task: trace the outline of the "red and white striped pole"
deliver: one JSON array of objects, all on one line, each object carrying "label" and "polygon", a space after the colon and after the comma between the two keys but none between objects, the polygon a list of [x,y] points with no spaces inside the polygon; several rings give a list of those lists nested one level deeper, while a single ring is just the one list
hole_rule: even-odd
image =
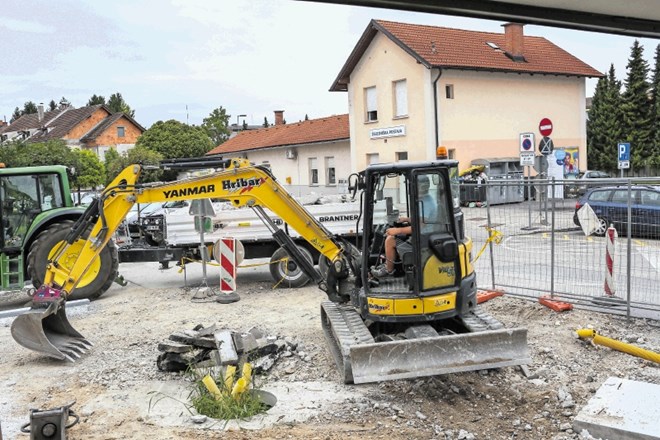
[{"label": "red and white striped pole", "polygon": [[220,283],[220,289],[222,293],[231,293],[236,291],[236,253],[235,251],[236,247],[234,238],[222,238],[220,241],[220,264],[221,268]]},{"label": "red and white striped pole", "polygon": [[605,292],[608,297],[612,297],[615,295],[616,291],[615,283],[613,274],[614,268],[615,244],[615,240],[618,236],[616,229],[611,224],[606,233],[606,273],[604,287]]}]

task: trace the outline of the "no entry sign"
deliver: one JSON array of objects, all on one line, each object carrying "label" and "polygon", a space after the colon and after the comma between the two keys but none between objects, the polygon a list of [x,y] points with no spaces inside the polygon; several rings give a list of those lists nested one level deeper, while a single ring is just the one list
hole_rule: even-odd
[{"label": "no entry sign", "polygon": [[544,118],[540,121],[539,126],[539,131],[541,135],[545,137],[550,135],[551,134],[553,129],[553,125],[551,120],[547,118]]}]

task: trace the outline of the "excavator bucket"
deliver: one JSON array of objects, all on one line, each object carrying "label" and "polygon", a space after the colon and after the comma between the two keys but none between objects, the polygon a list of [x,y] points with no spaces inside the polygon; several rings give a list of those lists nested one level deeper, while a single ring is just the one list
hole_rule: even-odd
[{"label": "excavator bucket", "polygon": [[529,357],[526,338],[527,330],[523,328],[490,330],[480,332],[459,334],[356,345],[350,347],[350,357],[353,381],[355,384],[419,377],[520,365],[532,362]]},{"label": "excavator bucket", "polygon": [[67,318],[64,299],[59,301],[50,303],[47,308],[34,307],[25,313],[16,317],[11,326],[11,334],[16,342],[29,349],[60,360],[67,360],[73,362],[82,354],[93,345],[71,326]]}]

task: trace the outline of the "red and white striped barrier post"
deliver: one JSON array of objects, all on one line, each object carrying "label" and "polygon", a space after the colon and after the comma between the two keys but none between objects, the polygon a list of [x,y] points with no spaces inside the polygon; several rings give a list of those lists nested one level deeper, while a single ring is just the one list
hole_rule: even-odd
[{"label": "red and white striped barrier post", "polygon": [[606,233],[606,273],[604,287],[605,292],[608,297],[612,297],[615,295],[616,291],[615,283],[613,274],[614,268],[615,244],[615,240],[618,236],[616,229],[611,224]]},{"label": "red and white striped barrier post", "polygon": [[222,293],[231,293],[236,291],[236,244],[234,238],[222,238],[220,245],[220,264],[221,268],[220,283],[220,289]]}]

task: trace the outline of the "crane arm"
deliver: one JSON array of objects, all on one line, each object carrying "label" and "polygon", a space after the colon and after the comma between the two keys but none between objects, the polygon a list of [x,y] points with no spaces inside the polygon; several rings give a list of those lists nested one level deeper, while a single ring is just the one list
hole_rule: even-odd
[{"label": "crane arm", "polygon": [[[354,257],[354,252],[343,252],[345,244],[338,240],[280,185],[266,168],[252,165],[245,159],[230,159],[225,169],[208,175],[164,183],[146,184],[136,184],[142,169],[140,165],[132,165],[124,169],[102,193],[95,205],[90,206],[85,214],[74,227],[66,242],[49,263],[46,272],[44,285],[61,290],[67,296],[72,292],[93,261],[108,242],[134,204],[209,198],[220,198],[228,200],[234,207],[252,207],[258,212],[277,240],[330,298],[335,301],[345,300],[345,295],[337,291],[338,280],[348,277],[348,270],[354,263],[346,260]],[[326,279],[302,256],[293,242],[283,231],[277,229],[262,209],[267,208],[280,217],[302,237],[331,262]],[[67,246],[72,244],[93,224],[92,229],[75,262],[67,268],[58,261]],[[55,277],[65,280],[60,287],[54,285]]]}]

